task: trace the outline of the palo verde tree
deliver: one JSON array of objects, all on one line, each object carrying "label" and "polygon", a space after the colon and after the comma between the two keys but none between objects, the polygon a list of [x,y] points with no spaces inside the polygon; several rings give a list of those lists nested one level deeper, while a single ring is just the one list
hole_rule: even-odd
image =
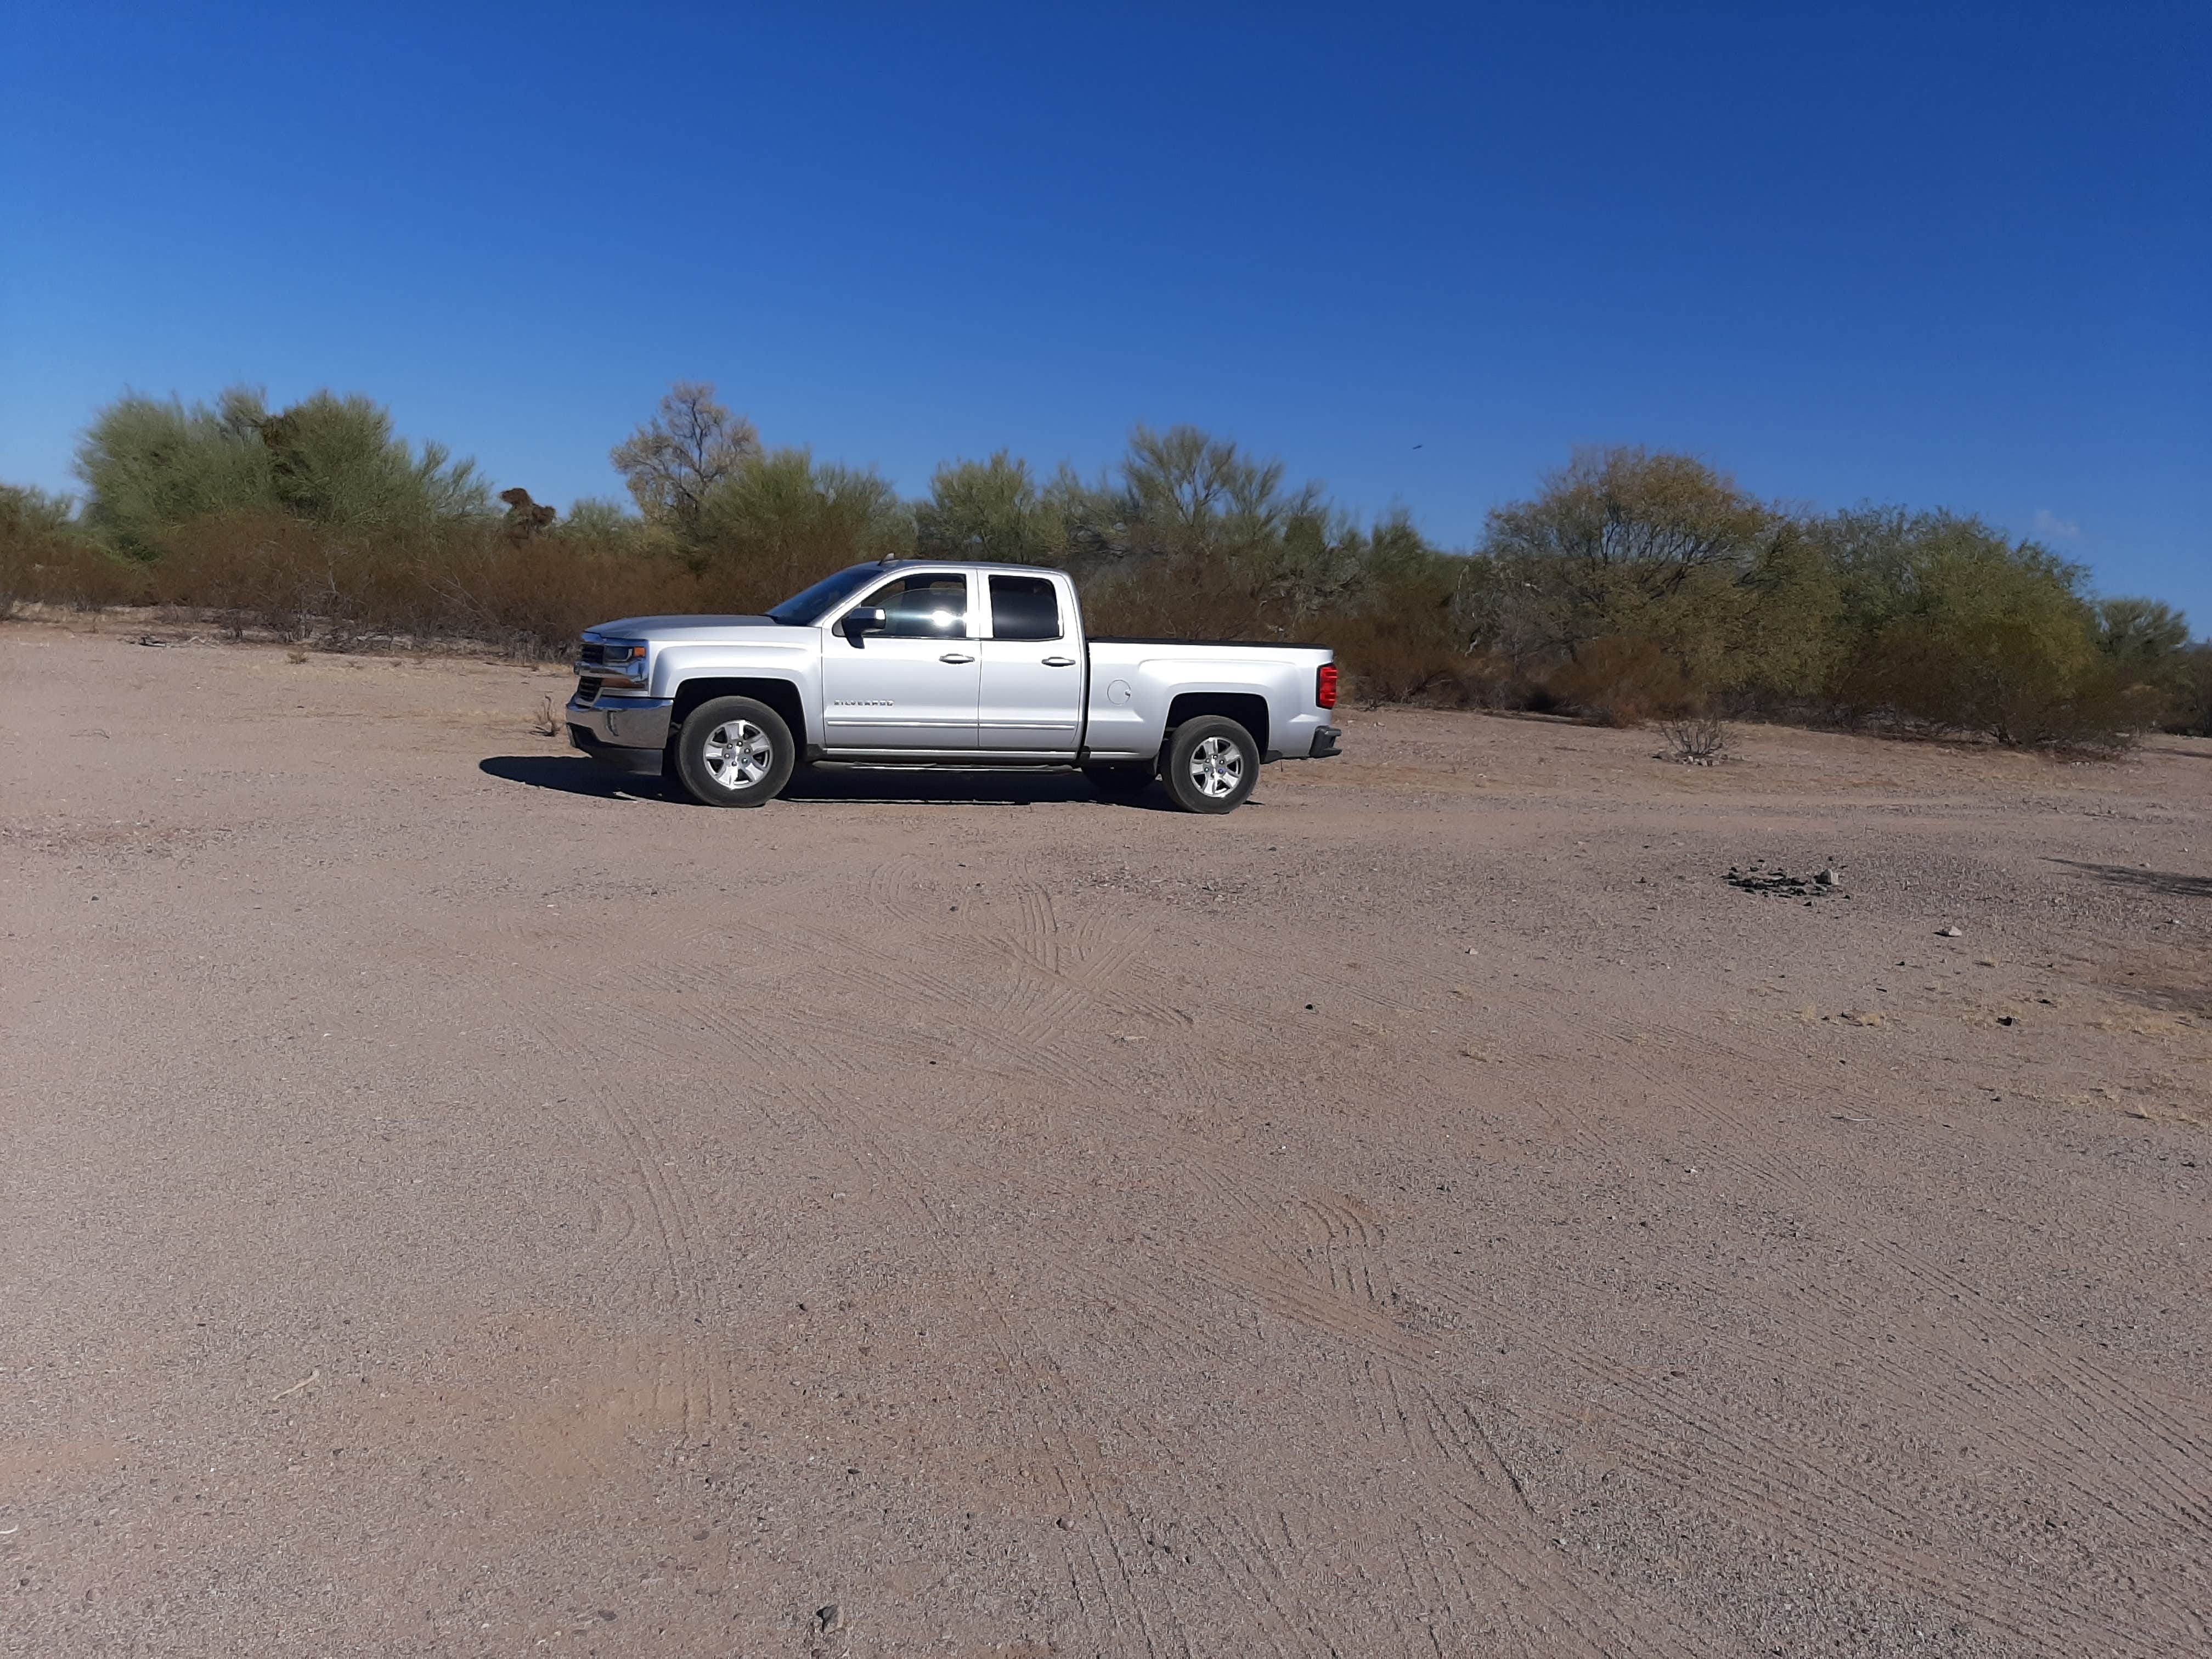
[{"label": "palo verde tree", "polygon": [[678,380],[661,400],[656,415],[612,450],[611,459],[646,520],[686,537],[696,531],[708,495],[762,449],[754,423],[716,402],[712,384]]},{"label": "palo verde tree", "polygon": [[1027,463],[1000,449],[985,461],[959,460],[940,465],[933,475],[931,494],[915,507],[917,548],[925,556],[1017,563],[1057,562],[1064,544],[1060,514],[1040,490]]},{"label": "palo verde tree", "polygon": [[890,483],[872,470],[815,461],[808,450],[795,447],[747,456],[706,491],[684,549],[690,563],[749,605],[765,606],[847,565],[909,555],[915,547],[914,517]]},{"label": "palo verde tree", "polygon": [[2120,631],[2108,635],[2084,589],[2087,571],[2033,541],[2014,542],[1978,518],[1870,507],[1838,514],[1814,527],[1843,596],[1837,624],[1843,639],[1831,695],[1847,718],[1895,720],[1932,729],[1980,733],[2005,744],[2112,744],[2152,718],[2156,701],[2124,660],[2166,632],[2148,612],[2115,611]]},{"label": "palo verde tree", "polygon": [[1475,644],[1507,651],[1531,670],[1595,656],[1613,665],[1640,660],[1655,683],[1663,678],[1690,699],[1717,690],[1809,689],[1820,678],[1832,591],[1824,566],[1799,526],[1695,457],[1626,447],[1587,450],[1547,479],[1537,496],[1492,512],[1483,546]]},{"label": "palo verde tree", "polygon": [[469,460],[454,461],[443,446],[426,442],[418,451],[394,432],[389,412],[366,398],[319,392],[272,416],[258,391],[232,387],[211,406],[127,395],[100,411],[78,448],[75,469],[88,488],[85,525],[116,550],[142,559],[155,556],[167,532],[197,520],[234,512],[270,512],[343,532],[404,530],[483,516],[489,510],[489,489]]}]

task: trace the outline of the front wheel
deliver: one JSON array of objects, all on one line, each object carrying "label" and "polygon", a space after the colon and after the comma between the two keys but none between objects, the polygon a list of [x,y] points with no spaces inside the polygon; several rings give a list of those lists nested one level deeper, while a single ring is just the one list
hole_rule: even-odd
[{"label": "front wheel", "polygon": [[1259,747],[1245,727],[1229,718],[1215,715],[1187,720],[1173,732],[1164,775],[1170,794],[1179,806],[1188,811],[1214,814],[1229,812],[1245,800],[1255,787],[1261,761]]},{"label": "front wheel", "polygon": [[677,774],[687,793],[703,805],[732,807],[759,806],[774,799],[787,783],[796,760],[796,745],[788,726],[775,711],[755,699],[726,696],[702,703],[684,720],[674,743]]}]

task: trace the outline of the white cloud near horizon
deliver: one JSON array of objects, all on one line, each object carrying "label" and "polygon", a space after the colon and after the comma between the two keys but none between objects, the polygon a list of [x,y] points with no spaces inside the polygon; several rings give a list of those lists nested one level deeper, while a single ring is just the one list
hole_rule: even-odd
[{"label": "white cloud near horizon", "polygon": [[2080,535],[2079,522],[2061,518],[2047,508],[2038,508],[2033,517],[2031,528],[2037,535],[2059,538],[2069,538]]}]

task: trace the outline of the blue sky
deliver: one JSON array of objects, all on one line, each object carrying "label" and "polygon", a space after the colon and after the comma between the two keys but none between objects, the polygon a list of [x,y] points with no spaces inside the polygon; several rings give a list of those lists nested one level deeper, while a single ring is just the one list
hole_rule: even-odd
[{"label": "blue sky", "polygon": [[2212,6],[2188,3],[1231,8],[486,7],[15,6],[0,32],[0,478],[66,488],[74,439],[97,405],[126,388],[200,398],[243,381],[283,400],[322,386],[375,395],[410,435],[437,437],[546,500],[619,493],[605,454],[678,376],[711,380],[775,442],[880,468],[915,493],[939,459],[1000,448],[1091,472],[1115,458],[1132,422],[1195,422],[1273,455],[1364,512],[1402,502],[1443,543],[1471,544],[1486,514],[1586,443],[1632,442],[1698,453],[1765,496],[1827,507],[1872,499],[1970,510],[2089,563],[2100,589],[2161,596],[2212,617]]}]

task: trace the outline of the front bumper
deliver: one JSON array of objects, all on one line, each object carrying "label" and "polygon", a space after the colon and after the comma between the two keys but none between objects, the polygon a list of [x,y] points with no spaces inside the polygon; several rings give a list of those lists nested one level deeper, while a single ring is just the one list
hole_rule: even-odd
[{"label": "front bumper", "polygon": [[603,749],[625,749],[649,752],[656,771],[668,740],[673,700],[601,695],[587,697],[580,695],[571,698],[565,711],[572,740],[580,749],[596,755]]}]

